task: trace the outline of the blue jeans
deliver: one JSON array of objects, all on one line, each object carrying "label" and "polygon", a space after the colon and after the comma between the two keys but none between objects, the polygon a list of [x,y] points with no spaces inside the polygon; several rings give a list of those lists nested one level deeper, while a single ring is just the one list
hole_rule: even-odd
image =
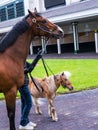
[{"label": "blue jeans", "polygon": [[29,123],[29,118],[28,118],[30,110],[32,106],[32,102],[31,95],[29,89],[27,85],[23,85],[20,89],[19,87],[19,90],[21,98],[21,116],[20,125],[25,126]]}]

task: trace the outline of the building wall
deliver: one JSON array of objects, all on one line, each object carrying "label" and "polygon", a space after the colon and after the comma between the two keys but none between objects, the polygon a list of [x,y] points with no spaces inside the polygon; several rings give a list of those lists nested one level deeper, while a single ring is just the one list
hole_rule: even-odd
[{"label": "building wall", "polygon": [[80,1],[81,0],[66,0],[66,4],[68,7],[68,5],[76,3]]},{"label": "building wall", "polygon": [[[38,12],[45,12],[46,11],[45,2],[44,1],[46,0],[23,0],[24,4],[24,14],[25,16],[28,12],[28,8],[29,9],[33,11],[35,7],[37,8]],[[17,4],[18,0],[0,0],[0,7],[1,9],[3,5],[4,6],[13,2],[16,2]],[[59,5],[61,6],[65,6],[69,5],[73,3],[79,2],[81,0],[65,0],[65,5]],[[55,6],[58,7],[60,6]],[[54,6],[54,8],[55,8],[55,7]],[[51,9],[51,8],[50,7],[50,9]]]},{"label": "building wall", "polygon": [[[33,10],[36,7],[39,12],[43,12],[46,11],[45,2],[44,2],[45,0],[28,0],[29,1],[29,7],[30,7],[30,9],[32,9]],[[73,4],[79,2],[80,0],[65,0],[65,5],[63,5],[63,6],[67,6],[71,4]],[[50,10],[51,8],[49,8]],[[57,1],[54,1],[57,2]],[[54,9],[52,8],[52,9]],[[26,1],[26,0],[25,0]],[[62,6],[62,5],[61,6]],[[57,7],[57,6],[56,6]],[[55,8],[55,7],[54,8]]]}]

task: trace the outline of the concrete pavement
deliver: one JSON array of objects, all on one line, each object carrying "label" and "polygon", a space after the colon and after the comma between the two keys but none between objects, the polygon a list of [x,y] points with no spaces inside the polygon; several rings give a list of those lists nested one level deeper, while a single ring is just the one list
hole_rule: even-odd
[{"label": "concrete pavement", "polygon": [[[40,106],[43,112],[43,114],[41,115],[36,115],[34,111],[34,106],[33,106],[31,111],[29,117],[31,121],[37,123],[37,128],[36,126],[35,130],[98,130],[98,89],[93,89],[95,90],[89,90],[75,93],[62,95],[56,97],[54,104],[58,114],[59,119],[58,122],[53,122],[49,116],[48,118],[47,109],[47,102],[46,100],[42,100],[42,105]],[[0,130],[8,130],[9,125],[8,123],[8,119],[6,111],[5,101],[0,101]],[[18,130],[19,123],[20,119],[20,100],[17,100],[16,105],[16,120],[15,118],[16,124],[17,130]]]}]

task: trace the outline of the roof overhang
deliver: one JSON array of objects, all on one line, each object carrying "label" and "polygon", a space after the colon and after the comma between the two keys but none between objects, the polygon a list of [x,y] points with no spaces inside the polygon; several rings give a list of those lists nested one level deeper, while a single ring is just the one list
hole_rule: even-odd
[{"label": "roof overhang", "polygon": [[69,22],[81,22],[91,20],[95,21],[93,20],[95,19],[96,20],[97,19],[98,21],[98,8],[94,8],[96,9],[92,9],[78,12],[69,14],[65,14],[57,16],[53,16],[49,18],[48,18],[51,22],[56,23],[65,23],[65,24]]},{"label": "roof overhang", "polygon": [[5,33],[9,31],[10,29],[11,31],[12,26],[10,27],[0,28],[0,33]]}]

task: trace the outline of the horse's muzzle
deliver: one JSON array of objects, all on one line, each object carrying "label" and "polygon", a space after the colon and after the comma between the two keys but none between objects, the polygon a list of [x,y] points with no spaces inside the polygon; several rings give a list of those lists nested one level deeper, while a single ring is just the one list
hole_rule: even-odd
[{"label": "horse's muzzle", "polygon": [[57,26],[59,30],[59,31],[56,37],[56,38],[60,39],[59,38],[64,36],[64,31],[58,26]]},{"label": "horse's muzzle", "polygon": [[64,36],[64,32],[63,31],[59,31],[59,36],[62,37]]},{"label": "horse's muzzle", "polygon": [[53,37],[58,39],[64,36],[64,33],[61,31],[60,30],[58,34],[54,34],[54,36]]}]

